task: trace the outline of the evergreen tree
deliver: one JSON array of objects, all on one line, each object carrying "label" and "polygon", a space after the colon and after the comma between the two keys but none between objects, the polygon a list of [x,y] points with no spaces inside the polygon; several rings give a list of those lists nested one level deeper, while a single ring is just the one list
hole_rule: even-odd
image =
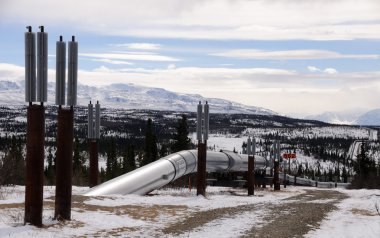
[{"label": "evergreen tree", "polygon": [[53,155],[52,151],[52,147],[49,147],[48,151],[47,160],[47,165],[45,168],[44,172],[46,180],[46,184],[49,185],[54,185],[55,183],[55,158]]},{"label": "evergreen tree", "polygon": [[134,146],[132,145],[128,145],[123,157],[122,168],[122,173],[126,173],[134,170],[135,168],[136,170],[135,155]]},{"label": "evergreen tree", "polygon": [[153,131],[153,124],[151,119],[149,118],[147,122],[145,133],[145,141],[144,156],[141,162],[141,163],[140,167],[148,164],[157,160],[158,159],[158,155],[157,142],[156,136]]},{"label": "evergreen tree", "polygon": [[347,183],[347,172],[345,167],[343,167],[342,178],[343,176],[343,182],[346,183]]},{"label": "evergreen tree", "polygon": [[166,144],[162,144],[159,152],[159,155],[161,158],[166,156],[166,154],[167,156],[169,152],[168,150],[168,146],[167,148]]},{"label": "evergreen tree", "polygon": [[328,176],[329,181],[333,181],[333,171],[330,167],[329,169]]},{"label": "evergreen tree", "polygon": [[73,179],[72,181],[74,185],[84,185],[86,184],[87,176],[87,169],[85,165],[86,160],[85,159],[80,153],[80,145],[78,137],[75,137],[74,141],[73,150]]},{"label": "evergreen tree", "polygon": [[172,146],[172,152],[176,152],[184,150],[190,149],[191,144],[191,140],[188,137],[189,131],[188,126],[187,119],[186,115],[182,115],[181,119],[178,120],[178,125],[176,128],[176,133],[174,136],[174,143]]},{"label": "evergreen tree", "polygon": [[106,165],[107,166],[106,171],[106,179],[108,180],[114,178],[119,175],[120,169],[119,164],[117,159],[117,155],[115,139],[113,138],[112,137],[111,141],[108,146],[106,152],[107,156]]},{"label": "evergreen tree", "polygon": [[25,181],[24,182],[25,176],[24,178],[25,172],[25,162],[24,158],[22,154],[22,150],[21,139],[17,138],[13,136],[9,147],[0,165],[0,184],[7,185],[23,185]]},{"label": "evergreen tree", "polygon": [[380,180],[376,173],[376,164],[374,158],[369,157],[369,149],[366,143],[362,143],[360,153],[357,157],[357,161],[354,161],[354,172],[355,170],[356,174],[354,177],[354,179],[351,184],[353,188],[360,188],[379,189],[380,187]]}]

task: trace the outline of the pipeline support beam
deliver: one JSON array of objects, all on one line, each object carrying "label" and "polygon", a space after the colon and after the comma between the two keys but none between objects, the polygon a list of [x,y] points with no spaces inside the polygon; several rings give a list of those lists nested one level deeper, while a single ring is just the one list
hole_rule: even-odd
[{"label": "pipeline support beam", "polygon": [[94,187],[94,186],[98,185],[99,170],[98,165],[98,145],[96,140],[89,140],[90,160],[89,183],[90,187]]},{"label": "pipeline support beam", "polygon": [[56,186],[55,209],[55,213],[54,218],[60,220],[71,220],[71,207],[72,185],[72,175],[73,143],[73,109],[72,107],[68,109],[59,108],[58,113],[58,126],[57,141],[56,164]]},{"label": "pipeline support beam", "polygon": [[254,195],[254,156],[248,156],[248,172],[247,176],[248,176],[247,180],[248,186],[248,194],[249,196]]},{"label": "pipeline support beam", "polygon": [[197,170],[197,195],[201,195],[205,196],[206,186],[206,143],[203,143],[199,142],[198,145],[198,151]]},{"label": "pipeline support beam", "polygon": [[274,162],[274,176],[273,180],[274,186],[274,190],[280,190],[280,186],[279,173],[279,162],[280,161],[276,160]]},{"label": "pipeline support beam", "polygon": [[43,105],[32,105],[30,102],[27,112],[27,142],[26,163],[25,194],[25,213],[24,222],[40,227],[42,226],[43,195],[43,183],[44,179],[43,175],[44,167],[44,148],[45,126],[45,111]]}]

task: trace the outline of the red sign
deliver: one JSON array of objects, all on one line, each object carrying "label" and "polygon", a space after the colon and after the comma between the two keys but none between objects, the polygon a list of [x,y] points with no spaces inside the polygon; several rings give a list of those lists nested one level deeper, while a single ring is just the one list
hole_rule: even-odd
[{"label": "red sign", "polygon": [[295,159],[296,158],[296,154],[294,153],[284,153],[283,156],[284,159]]}]

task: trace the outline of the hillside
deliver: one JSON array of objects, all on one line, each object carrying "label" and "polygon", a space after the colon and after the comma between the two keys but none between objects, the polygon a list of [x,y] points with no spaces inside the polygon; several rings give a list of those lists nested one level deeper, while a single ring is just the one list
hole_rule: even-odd
[{"label": "hillside", "polygon": [[[214,113],[227,113],[229,114],[240,113],[262,115],[277,115],[277,113],[265,108],[250,106],[222,99],[214,98],[207,98],[197,94],[186,94],[173,92],[160,88],[146,87],[133,84],[112,84],[102,87],[97,87],[80,84],[78,87],[78,105],[87,105],[91,100],[95,101],[99,100],[103,106],[111,108],[134,109],[144,109],[170,111],[195,111],[198,103],[208,101]],[[24,98],[24,82],[0,81],[0,105],[25,105]],[[55,100],[55,83],[48,83],[48,104],[54,104]]]}]

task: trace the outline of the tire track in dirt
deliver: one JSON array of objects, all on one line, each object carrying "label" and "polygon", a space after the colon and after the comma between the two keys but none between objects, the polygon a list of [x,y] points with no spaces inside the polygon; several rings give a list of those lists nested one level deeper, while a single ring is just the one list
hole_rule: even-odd
[{"label": "tire track in dirt", "polygon": [[203,211],[193,212],[185,218],[179,221],[169,225],[161,231],[165,235],[177,236],[192,232],[203,227],[208,223],[214,222],[221,219],[233,219],[245,212],[254,212],[261,208],[265,215],[261,216],[263,220],[259,222],[261,226],[255,226],[245,232],[242,237],[276,237],[280,238],[284,237],[301,237],[312,229],[317,228],[321,222],[327,215],[330,212],[336,209],[336,204],[343,199],[347,198],[346,195],[333,190],[305,190],[305,193],[288,198],[283,200],[284,203],[277,204],[261,203],[220,208]]},{"label": "tire track in dirt", "polygon": [[337,209],[336,204],[347,197],[347,196],[339,192],[332,190],[306,190],[306,193],[289,198],[284,200],[286,203],[271,208],[272,220],[260,228],[254,227],[243,236],[241,237],[255,237],[266,238],[277,237],[275,238],[302,237],[313,229],[318,228],[323,219],[331,212]]}]

